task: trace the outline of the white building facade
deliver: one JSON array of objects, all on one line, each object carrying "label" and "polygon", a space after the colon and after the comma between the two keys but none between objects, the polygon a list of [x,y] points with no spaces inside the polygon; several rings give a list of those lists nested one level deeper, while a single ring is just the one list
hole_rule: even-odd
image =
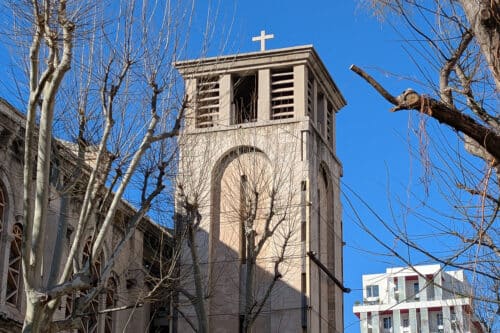
[{"label": "white building facade", "polygon": [[482,326],[474,315],[473,302],[470,297],[471,293],[471,287],[462,270],[452,271],[444,271],[440,265],[420,265],[422,266],[388,268],[385,273],[363,275],[363,302],[353,307],[353,312],[360,320],[360,333],[447,333],[462,332],[479,333],[484,331]]}]

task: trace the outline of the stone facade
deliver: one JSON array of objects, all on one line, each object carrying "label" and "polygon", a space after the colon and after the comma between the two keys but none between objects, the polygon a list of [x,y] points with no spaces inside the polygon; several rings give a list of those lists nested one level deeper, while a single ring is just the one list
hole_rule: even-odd
[{"label": "stone facade", "polygon": [[[335,154],[335,113],[345,105],[344,99],[312,46],[290,48],[179,62],[175,65],[184,78],[189,107],[183,134],[179,140],[180,148],[179,172],[177,182],[184,196],[196,201],[201,215],[200,227],[195,240],[206,299],[205,307],[209,320],[210,332],[237,332],[242,328],[241,315],[245,308],[248,252],[245,225],[248,217],[245,212],[255,205],[254,228],[257,242],[264,237],[268,218],[271,227],[278,226],[255,260],[257,268],[253,275],[253,298],[257,302],[265,297],[269,285],[276,282],[253,327],[253,332],[343,332],[343,291],[342,248],[343,244],[339,180],[342,174],[342,166]],[[191,332],[197,320],[195,310],[182,293],[179,297],[179,332]],[[181,287],[193,292],[193,265],[187,244],[181,260]],[[182,211],[182,205],[178,203],[177,210]],[[280,256],[284,258],[277,266]]]},{"label": "stone facade", "polygon": [[[20,257],[20,232],[22,232],[22,201],[24,121],[23,115],[5,101],[0,98],[0,332],[17,332],[21,329],[26,302],[23,287]],[[136,304],[137,297],[146,290],[144,262],[148,262],[147,253],[151,252],[148,245],[161,235],[169,236],[167,232],[145,219],[118,258],[104,290],[97,298],[95,305],[97,310],[114,309]],[[78,213],[78,198],[64,198],[53,186],[51,193],[45,252],[55,260],[44,262],[44,275],[47,279],[51,270],[58,270],[57,263],[59,258],[63,259],[67,256]],[[88,325],[81,331],[94,332],[143,332],[148,330],[152,324],[150,310],[154,305],[146,304],[133,310],[129,309],[99,314],[91,313],[84,321]],[[131,214],[132,208],[124,201],[115,218],[116,222],[106,239],[100,265],[104,265],[112,250],[123,234],[123,223],[127,216]],[[69,298],[64,297],[55,316],[55,320],[62,320],[71,313],[72,303]],[[67,242],[61,253],[54,250],[56,237],[65,237]],[[71,152],[67,150],[66,158],[71,159]],[[64,165],[64,159],[60,159],[59,163]]]}]

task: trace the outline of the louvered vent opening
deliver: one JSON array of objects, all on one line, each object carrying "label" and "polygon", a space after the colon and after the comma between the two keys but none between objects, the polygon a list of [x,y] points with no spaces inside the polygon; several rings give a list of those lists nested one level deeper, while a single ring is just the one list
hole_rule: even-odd
[{"label": "louvered vent opening", "polygon": [[308,76],[307,87],[307,106],[308,116],[312,118],[314,115],[314,79],[313,75],[309,74]]},{"label": "louvered vent opening", "polygon": [[271,106],[272,110],[271,119],[282,119],[293,118],[294,112],[294,81],[293,68],[291,67],[272,71],[271,76]]},{"label": "louvered vent opening", "polygon": [[218,75],[197,80],[197,98],[196,121],[196,128],[202,128],[213,127],[218,119],[219,115],[219,96],[220,98],[219,79]]}]

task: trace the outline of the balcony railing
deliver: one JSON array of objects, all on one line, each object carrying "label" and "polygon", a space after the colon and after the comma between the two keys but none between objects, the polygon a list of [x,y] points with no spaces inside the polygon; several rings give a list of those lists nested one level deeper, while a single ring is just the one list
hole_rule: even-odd
[{"label": "balcony railing", "polygon": [[380,300],[378,296],[374,297],[368,297],[363,300],[363,304],[366,305],[373,305],[380,304]]}]

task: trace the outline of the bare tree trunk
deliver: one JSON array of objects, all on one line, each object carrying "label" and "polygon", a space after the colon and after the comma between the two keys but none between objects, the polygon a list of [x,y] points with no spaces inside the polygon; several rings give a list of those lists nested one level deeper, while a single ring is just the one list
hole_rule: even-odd
[{"label": "bare tree trunk", "polygon": [[247,252],[246,271],[244,283],[245,283],[245,293],[244,297],[245,301],[244,310],[243,314],[242,333],[248,332],[252,325],[253,320],[252,315],[254,312],[255,301],[254,297],[255,271],[256,262],[255,247],[255,231],[250,227],[245,227],[246,231],[245,230],[247,241]]},{"label": "bare tree trunk", "polygon": [[196,235],[196,231],[191,227],[189,227],[188,234],[189,245],[191,254],[193,269],[193,276],[195,287],[195,296],[193,305],[197,314],[198,320],[198,333],[208,333],[208,319],[206,314],[205,303],[205,296],[203,288],[203,281],[200,269],[199,262],[199,258],[195,239]]},{"label": "bare tree trunk", "polygon": [[476,40],[479,45],[484,56],[487,62],[492,75],[495,81],[497,92],[500,91],[500,4],[499,0],[460,0]]},{"label": "bare tree trunk", "polygon": [[[363,70],[353,65],[351,69],[369,83],[384,98],[394,106],[391,111],[412,110],[423,115],[415,132],[419,138],[419,150],[429,186],[440,190],[442,202],[430,207],[418,207],[418,213],[404,217],[404,224],[387,222],[370,208],[379,221],[394,237],[402,242],[409,254],[415,251],[443,265],[464,270],[473,276],[473,290],[468,296],[475,301],[475,313],[491,332],[498,328],[498,269],[499,247],[496,239],[499,208],[500,152],[500,124],[498,116],[498,94],[500,87],[500,0],[469,0],[447,1],[439,0],[420,2],[409,0],[372,0],[371,4],[389,19],[395,19],[397,33],[402,36],[406,47],[415,50],[409,55],[416,67],[411,69],[412,85],[420,84],[421,93],[409,89],[396,96],[386,91],[384,87]],[[484,163],[470,156],[446,141],[448,137],[438,142],[434,132],[428,133],[424,125],[425,117],[430,117],[447,126],[454,132],[458,132],[457,139],[464,144],[466,152],[481,159]],[[408,222],[414,219],[430,226],[426,233],[432,234],[449,247],[447,255],[433,251],[414,233],[409,232]],[[411,267],[411,262],[373,233],[374,227],[369,228],[360,220],[361,227],[396,257]],[[409,212],[416,209],[409,204],[403,204],[405,210]],[[363,198],[357,197],[364,206],[369,207]],[[421,202],[427,202],[427,192]]]},{"label": "bare tree trunk", "polygon": [[[66,1],[61,1],[57,9],[62,30],[62,57],[59,53],[57,36],[49,25],[50,5],[42,11],[35,4],[33,10],[36,18],[43,16],[44,20],[38,19],[37,30],[45,30],[43,34],[49,50],[48,74],[47,81],[40,86],[40,82],[36,82],[38,68],[34,60],[39,58],[39,47],[38,36],[35,36],[31,55],[33,60],[30,74],[35,84],[31,86],[33,98],[43,98],[41,102],[41,115],[38,133],[37,161],[34,208],[33,217],[25,216],[25,239],[28,243],[25,248],[28,252],[24,254],[23,259],[25,290],[27,301],[27,307],[23,327],[23,332],[38,332],[49,324],[45,321],[47,314],[40,293],[44,288],[43,281],[43,258],[46,220],[48,206],[49,182],[52,142],[52,131],[55,100],[61,83],[65,75],[69,71],[72,59],[74,25],[66,16]],[[33,160],[25,160],[25,183],[30,184],[31,180],[26,177],[31,178],[29,163]],[[24,203],[28,202],[31,196],[30,189],[25,185],[25,194]],[[34,117],[33,110],[30,102],[28,112],[29,118]],[[32,133],[27,133],[27,144],[31,144]],[[25,146],[25,150],[30,150],[33,146]]]},{"label": "bare tree trunk", "polygon": [[[99,1],[82,2],[66,0],[34,0],[23,2],[7,2],[11,13],[8,34],[19,47],[20,53],[28,57],[29,92],[26,111],[23,176],[23,196],[22,283],[27,303],[23,331],[35,333],[76,327],[79,319],[87,310],[88,305],[104,286],[117,258],[156,199],[165,188],[166,170],[174,163],[177,151],[174,142],[182,123],[187,102],[172,97],[177,93],[172,84],[175,80],[172,64],[186,47],[194,6],[190,1],[161,5],[144,2],[139,6],[133,1],[119,1],[118,10],[108,8]],[[64,297],[80,292],[78,302],[74,299],[74,314],[69,318],[54,324],[53,318]],[[118,241],[108,244],[110,232],[117,221],[114,213],[120,210],[126,211],[129,222]],[[92,277],[91,269],[105,245],[109,245],[101,277]],[[87,239],[92,239],[91,252],[86,260],[82,258],[82,248]],[[131,204],[122,201],[129,191],[137,191],[139,200]],[[53,224],[48,210],[54,207],[59,210],[60,218]],[[52,166],[61,166],[61,173],[54,179],[50,179]],[[65,220],[66,207],[78,218]],[[67,240],[68,223],[76,230]],[[75,70],[70,71],[73,57],[78,59]],[[28,53],[25,42],[28,33],[31,38]],[[65,126],[54,126],[55,121],[66,121]],[[48,237],[48,231],[57,231],[57,237]],[[62,200],[59,207],[52,206],[57,200]],[[65,141],[53,139],[60,134]],[[110,29],[110,22],[117,22],[116,26]],[[54,244],[46,244],[47,239],[53,239]],[[138,190],[132,183],[143,187]]]},{"label": "bare tree trunk", "polygon": [[[197,201],[191,202],[184,192],[183,186],[179,184],[178,203],[178,209],[182,207],[183,213],[176,213],[176,236],[179,244],[185,243],[189,248],[189,252],[191,263],[192,271],[188,274],[192,277],[194,285],[194,295],[182,286],[182,276],[179,281],[180,285],[179,291],[187,297],[195,312],[196,312],[197,326],[187,317],[181,312],[190,326],[199,333],[209,333],[209,323],[205,303],[206,295],[203,286],[205,282],[201,271],[197,235],[202,217],[199,212]],[[186,234],[185,240],[181,235]]]}]

